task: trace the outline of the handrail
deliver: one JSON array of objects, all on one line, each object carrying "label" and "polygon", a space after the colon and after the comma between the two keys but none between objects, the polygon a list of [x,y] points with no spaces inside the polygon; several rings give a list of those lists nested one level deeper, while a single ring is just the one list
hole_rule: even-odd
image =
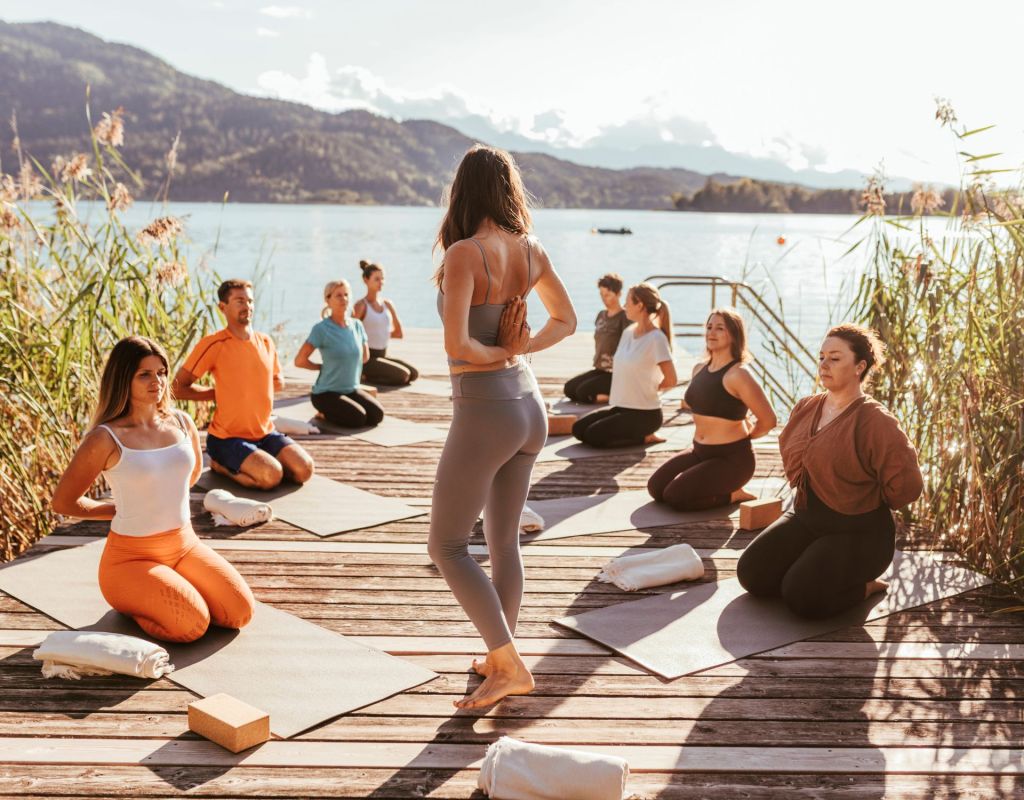
[{"label": "handrail", "polygon": [[[816,363],[813,355],[766,300],[749,284],[714,275],[679,275],[660,274],[647,277],[646,282],[655,283],[659,290],[674,287],[708,287],[712,290],[710,308],[718,307],[718,289],[728,289],[731,306],[745,309],[762,327],[768,335],[806,376],[812,380],[816,379],[816,371],[809,366]],[[796,402],[790,391],[755,358],[753,366],[761,379],[771,391],[791,403]],[[676,321],[673,326],[680,329],[680,335],[694,337],[703,335],[704,323],[682,322]]]}]

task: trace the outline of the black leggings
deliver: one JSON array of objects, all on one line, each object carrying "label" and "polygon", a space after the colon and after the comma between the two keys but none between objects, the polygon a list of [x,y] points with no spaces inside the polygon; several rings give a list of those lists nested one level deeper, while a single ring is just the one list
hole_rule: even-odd
[{"label": "black leggings", "polygon": [[645,438],[659,429],[663,421],[661,409],[641,410],[616,407],[609,407],[594,411],[577,420],[572,429],[573,436],[592,447],[611,448],[642,444]]},{"label": "black leggings", "polygon": [[750,439],[746,438],[732,443],[711,445],[694,442],[692,448],[672,458],[654,472],[648,482],[648,491],[656,501],[663,502],[678,510],[693,511],[729,505],[732,493],[745,485],[754,475],[755,459]]},{"label": "black leggings", "polygon": [[571,400],[583,403],[595,403],[597,394],[610,395],[612,375],[610,371],[594,369],[570,379],[564,386],[564,394]]},{"label": "black leggings", "polygon": [[419,377],[418,370],[408,363],[395,358],[386,358],[386,349],[374,349],[370,348],[370,359],[362,367],[362,377],[367,383],[385,386],[401,386],[409,384]]},{"label": "black leggings", "polygon": [[341,427],[352,428],[372,427],[378,425],[384,417],[384,409],[375,399],[359,389],[350,393],[342,394],[331,392],[315,393],[310,396],[313,407],[333,424]]},{"label": "black leggings", "polygon": [[744,589],[756,596],[781,597],[787,606],[798,615],[809,618],[821,618],[835,615],[864,601],[865,584],[881,575],[891,562],[895,548],[895,525],[890,510],[884,506],[863,514],[847,515],[832,510],[808,490],[808,508],[789,512],[767,528],[743,551],[737,566],[737,576]]}]

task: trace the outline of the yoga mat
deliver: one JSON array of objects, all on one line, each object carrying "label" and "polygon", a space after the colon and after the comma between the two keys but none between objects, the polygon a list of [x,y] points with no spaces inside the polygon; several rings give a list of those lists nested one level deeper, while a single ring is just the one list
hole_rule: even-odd
[{"label": "yoga mat", "polygon": [[426,378],[421,377],[414,381],[410,384],[393,389],[392,387],[379,387],[383,391],[397,391],[409,393],[427,395],[451,399],[452,389],[450,380],[442,380]]},{"label": "yoga mat", "polygon": [[616,448],[595,448],[585,444],[571,436],[549,437],[536,462],[542,463],[560,460],[572,460],[627,452],[656,452],[684,450],[692,445],[695,427],[691,424],[662,427],[657,433],[667,441],[650,445],[634,445]]},{"label": "yoga mat", "polygon": [[[174,682],[202,696],[224,692],[268,713],[273,734],[288,738],[336,716],[379,701],[437,677],[433,672],[360,644],[283,611],[258,602],[253,621],[239,632],[212,627],[202,639],[190,644],[163,643],[177,669],[167,677]],[[0,589],[71,628],[118,632],[151,640],[130,618],[112,610],[103,598],[97,583],[98,566],[105,542],[98,541],[91,544],[24,558],[0,568]]]},{"label": "yoga mat", "polygon": [[317,426],[322,432],[340,436],[348,436],[381,446],[392,447],[446,439],[447,431],[438,427],[389,416],[385,416],[380,425],[370,428],[346,428],[334,425],[319,415],[307,397],[278,402],[275,406],[275,412],[291,418],[309,422]]},{"label": "yoga mat", "polygon": [[[545,520],[545,530],[537,534],[521,534],[521,542],[526,543],[577,536],[606,533],[720,519],[738,518],[738,504],[694,512],[677,511],[664,504],[654,502],[646,490],[633,490],[607,494],[534,501],[529,502],[530,507]],[[775,497],[786,485],[783,478],[764,478],[751,480],[744,488],[760,497]]]},{"label": "yoga mat", "polygon": [[869,621],[989,584],[989,580],[980,574],[935,559],[925,553],[896,551],[893,562],[882,578],[891,584],[887,594],[866,599],[862,604],[838,616],[820,620],[806,620],[790,612],[779,599],[754,598],[744,591],[736,578],[696,586],[553,621],[605,645],[656,674],[669,679],[694,673],[798,641]]},{"label": "yoga mat", "polygon": [[424,514],[424,510],[411,507],[397,499],[376,495],[318,475],[301,485],[285,482],[271,490],[248,489],[225,476],[206,469],[198,483],[204,490],[223,489],[234,495],[269,503],[272,507],[275,516],[319,536],[326,536],[375,526]]}]

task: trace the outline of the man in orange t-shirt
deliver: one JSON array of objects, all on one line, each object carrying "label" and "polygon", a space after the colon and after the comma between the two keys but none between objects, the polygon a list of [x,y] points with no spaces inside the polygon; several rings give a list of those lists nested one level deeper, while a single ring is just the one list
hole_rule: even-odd
[{"label": "man in orange t-shirt", "polygon": [[[271,420],[274,392],[285,387],[274,342],[268,335],[254,331],[251,326],[254,307],[252,285],[249,281],[227,280],[218,289],[219,307],[227,322],[226,328],[201,339],[174,377],[173,392],[176,399],[216,402],[214,416],[207,433],[207,447],[212,469],[249,488],[272,489],[285,478],[304,484],[314,473],[314,464],[309,454],[289,437],[276,431]],[[194,383],[208,373],[214,377],[214,388],[195,387]]]}]

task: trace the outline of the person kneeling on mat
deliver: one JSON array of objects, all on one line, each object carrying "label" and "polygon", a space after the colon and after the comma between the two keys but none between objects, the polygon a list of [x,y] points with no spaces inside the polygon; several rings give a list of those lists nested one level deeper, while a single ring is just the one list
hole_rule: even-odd
[{"label": "person kneeling on mat", "polygon": [[600,278],[597,283],[604,308],[596,315],[594,332],[595,346],[594,369],[571,378],[564,386],[564,395],[571,400],[582,403],[603,403],[608,401],[612,380],[613,358],[623,331],[629,322],[620,303],[623,282],[620,276],[614,273],[608,273]]},{"label": "person kneeling on mat", "polygon": [[749,593],[759,596],[781,596],[788,607],[802,617],[819,618],[835,615],[888,588],[878,578],[889,565],[895,550],[895,526],[891,510],[904,507],[918,498],[924,486],[916,452],[894,416],[884,406],[862,392],[870,373],[883,362],[883,347],[873,330],[845,323],[829,330],[819,354],[819,378],[826,391],[798,401],[781,435],[780,448],[787,479],[796,490],[795,507],[769,526],[743,552],[737,564],[737,579]]},{"label": "person kneeling on mat", "polygon": [[[81,519],[112,520],[100,563],[98,579],[103,597],[114,609],[133,618],[148,635],[164,641],[189,642],[200,638],[211,624],[236,630],[248,624],[255,610],[255,600],[243,578],[230,563],[197,538],[190,521],[189,491],[201,475],[202,463],[198,432],[190,416],[171,407],[166,354],[158,344],[142,337],[130,337],[117,342],[102,373],[99,400],[93,422],[57,486],[51,505],[56,513]],[[89,498],[87,493],[101,474],[112,489],[112,500],[99,501]]]},{"label": "person kneeling on mat", "polygon": [[[663,502],[678,510],[691,511],[712,508],[755,498],[741,489],[754,475],[755,461],[751,440],[764,435],[775,427],[777,419],[764,392],[745,365],[750,358],[743,319],[733,308],[719,308],[711,311],[705,326],[706,357],[696,365],[684,397],[693,414],[695,431],[693,447],[672,458],[655,471],[648,482],[648,491],[656,501]],[[754,421],[748,420],[748,412],[753,414]]]},{"label": "person kneeling on mat", "polygon": [[[228,477],[244,487],[266,490],[275,488],[285,478],[301,484],[313,477],[314,463],[309,454],[289,437],[275,430],[272,421],[274,392],[285,388],[275,345],[269,335],[252,330],[254,304],[252,284],[248,281],[233,279],[222,283],[218,290],[219,308],[226,320],[226,328],[201,339],[176,374],[173,383],[173,396],[179,400],[216,401],[216,407],[208,432],[206,444],[212,470]],[[208,373],[214,377],[214,388],[196,387],[195,383]]]},{"label": "person kneeling on mat", "polygon": [[632,324],[623,331],[614,356],[609,408],[596,410],[577,420],[572,429],[573,436],[594,447],[619,447],[659,441],[654,435],[663,422],[659,392],[676,386],[677,377],[671,354],[672,334],[669,307],[652,284],[642,283],[629,288],[624,312]]},{"label": "person kneeling on mat", "polygon": [[[369,348],[366,333],[362,323],[348,315],[351,289],[348,281],[342,280],[328,282],[324,289],[325,306],[322,312],[322,320],[313,327],[294,359],[295,367],[319,371],[311,395],[312,406],[330,423],[345,428],[376,427],[384,418],[384,408],[371,396],[359,388],[363,364],[369,360]],[[321,364],[309,359],[314,350],[320,350]]]},{"label": "person kneeling on mat", "polygon": [[360,264],[363,280],[367,288],[367,295],[354,304],[352,316],[362,322],[367,336],[369,351],[369,359],[362,367],[362,378],[366,383],[382,386],[402,386],[410,384],[419,377],[418,369],[406,362],[386,355],[390,338],[403,339],[403,330],[396,310],[392,302],[381,295],[384,282],[384,272],[381,265],[362,260]]}]

